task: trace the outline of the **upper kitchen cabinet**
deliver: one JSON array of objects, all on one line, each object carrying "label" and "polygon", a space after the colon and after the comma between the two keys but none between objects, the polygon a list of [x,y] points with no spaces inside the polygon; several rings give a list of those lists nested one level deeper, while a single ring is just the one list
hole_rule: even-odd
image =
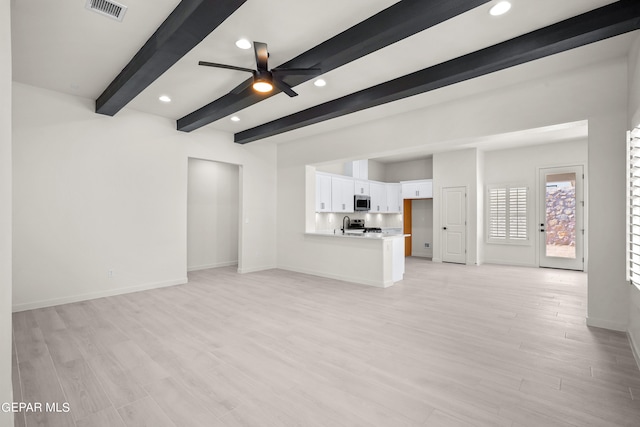
[{"label": "upper kitchen cabinet", "polygon": [[433,198],[433,184],[431,179],[427,180],[423,180],[405,181],[401,182],[402,188],[402,199],[416,199]]},{"label": "upper kitchen cabinet", "polygon": [[401,213],[403,206],[403,201],[401,191],[401,184],[397,183],[385,183],[386,190],[387,206],[387,213]]},{"label": "upper kitchen cabinet", "polygon": [[331,176],[323,173],[317,172],[316,175],[316,212],[332,212],[332,202],[331,198],[332,190],[332,180]]},{"label": "upper kitchen cabinet", "polygon": [[358,160],[354,161],[345,163],[345,175],[350,176],[356,179],[363,180],[368,180],[369,176],[368,175],[368,160]]},{"label": "upper kitchen cabinet", "polygon": [[332,176],[331,179],[331,201],[332,205],[331,210],[333,212],[354,212],[354,183],[353,179],[344,177]]},{"label": "upper kitchen cabinet", "polygon": [[388,212],[387,208],[386,187],[384,183],[370,181],[369,184],[371,200],[371,207],[370,212],[375,213],[384,213]]},{"label": "upper kitchen cabinet", "polygon": [[357,195],[370,195],[370,182],[365,180],[354,180],[354,194]]}]

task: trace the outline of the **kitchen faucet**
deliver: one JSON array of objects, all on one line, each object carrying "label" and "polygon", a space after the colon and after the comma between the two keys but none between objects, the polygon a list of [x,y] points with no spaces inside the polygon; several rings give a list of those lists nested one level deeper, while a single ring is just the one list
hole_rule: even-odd
[{"label": "kitchen faucet", "polygon": [[[348,227],[350,226],[350,217],[348,216],[344,216],[343,219],[342,229],[343,235]],[[345,226],[345,220],[347,220],[347,226]]]}]

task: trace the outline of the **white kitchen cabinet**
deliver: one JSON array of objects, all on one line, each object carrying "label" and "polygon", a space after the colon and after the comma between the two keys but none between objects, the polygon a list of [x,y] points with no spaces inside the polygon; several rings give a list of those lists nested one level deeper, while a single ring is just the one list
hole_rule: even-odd
[{"label": "white kitchen cabinet", "polygon": [[370,213],[378,213],[387,212],[386,187],[384,183],[370,181],[369,183],[371,202],[371,206]]},{"label": "white kitchen cabinet", "polygon": [[357,195],[370,195],[370,182],[365,180],[354,180],[354,194]]},{"label": "white kitchen cabinet", "polygon": [[401,184],[397,183],[385,183],[386,190],[387,206],[387,213],[401,213],[403,210],[403,201],[401,193]]},{"label": "white kitchen cabinet", "polygon": [[345,175],[352,177],[356,179],[364,180],[368,180],[368,160],[358,160],[354,161],[345,163]]},{"label": "white kitchen cabinet", "polygon": [[332,203],[331,212],[354,212],[354,184],[353,179],[335,176],[331,176],[331,205]]},{"label": "white kitchen cabinet", "polygon": [[331,197],[332,185],[332,180],[331,176],[323,173],[316,173],[316,212],[332,212],[332,201]]},{"label": "white kitchen cabinet", "polygon": [[433,198],[433,185],[432,180],[425,180],[405,181],[401,182],[402,188],[402,199],[416,199]]}]

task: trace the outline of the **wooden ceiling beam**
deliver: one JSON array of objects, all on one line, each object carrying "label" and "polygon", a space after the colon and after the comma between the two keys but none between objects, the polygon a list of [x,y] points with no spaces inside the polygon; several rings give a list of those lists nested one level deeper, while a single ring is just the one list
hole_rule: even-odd
[{"label": "wooden ceiling beam", "polygon": [[359,111],[454,84],[579,47],[636,30],[640,29],[640,0],[622,0],[611,4],[498,44],[395,79],[313,107],[235,134],[235,142],[243,144],[283,133]]},{"label": "wooden ceiling beam", "polygon": [[242,5],[247,0],[182,0],[167,18],[99,97],[96,101],[96,112],[102,114],[113,116],[206,37]]},{"label": "wooden ceiling beam", "polygon": [[[325,73],[387,46],[491,1],[492,0],[402,0],[384,10],[320,44],[285,63],[278,66],[280,68],[319,68]],[[237,94],[230,93],[177,120],[177,129],[187,133],[248,107],[280,92],[276,89],[268,94],[257,94],[249,87]],[[294,86],[315,78],[315,76],[293,76],[287,78],[287,83]],[[246,81],[237,86],[247,85]]]}]

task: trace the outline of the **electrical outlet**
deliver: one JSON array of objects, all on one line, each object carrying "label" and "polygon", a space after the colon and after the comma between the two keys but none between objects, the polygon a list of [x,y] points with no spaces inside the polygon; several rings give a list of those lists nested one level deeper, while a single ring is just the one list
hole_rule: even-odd
[{"label": "electrical outlet", "polygon": [[430,248],[430,243],[425,243],[424,246],[426,248]]},{"label": "electrical outlet", "polygon": [[114,271],[111,269],[110,268],[107,272],[107,277],[110,279],[114,277]]}]

